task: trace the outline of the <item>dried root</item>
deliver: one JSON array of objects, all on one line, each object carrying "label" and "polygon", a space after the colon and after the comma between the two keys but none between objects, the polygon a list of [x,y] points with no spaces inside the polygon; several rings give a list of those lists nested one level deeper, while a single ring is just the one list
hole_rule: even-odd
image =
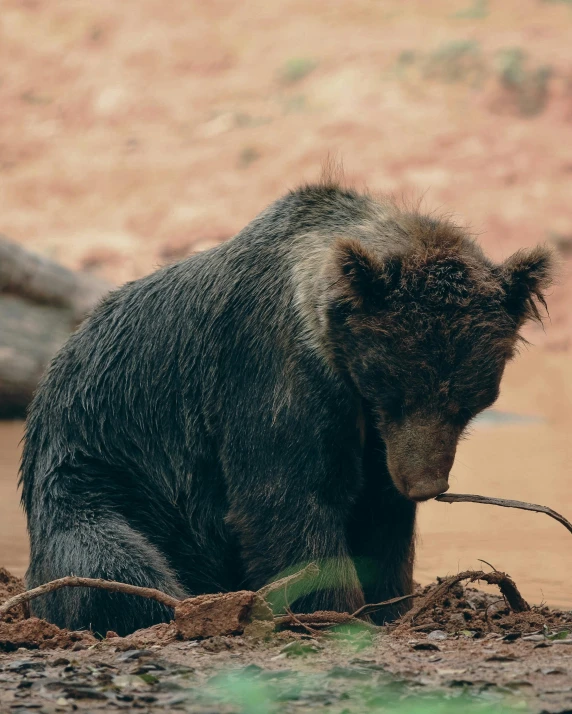
[{"label": "dried root", "polygon": [[464,580],[471,582],[482,581],[498,586],[508,605],[515,612],[523,612],[530,611],[530,606],[522,597],[515,583],[507,574],[497,571],[492,572],[476,571],[464,571],[443,581],[427,593],[421,602],[404,615],[400,620],[398,625],[394,631],[398,633],[412,627],[416,618],[437,602],[441,601],[452,587]]}]

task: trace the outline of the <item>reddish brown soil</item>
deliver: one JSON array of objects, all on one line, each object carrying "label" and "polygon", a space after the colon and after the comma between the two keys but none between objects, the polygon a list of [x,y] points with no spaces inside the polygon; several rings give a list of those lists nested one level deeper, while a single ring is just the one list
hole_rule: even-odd
[{"label": "reddish brown soil", "polygon": [[13,622],[0,622],[0,651],[11,652],[20,648],[31,649],[52,649],[61,648],[66,649],[75,647],[78,642],[84,645],[90,645],[98,641],[88,632],[74,632],[61,629],[43,620],[33,617]]},{"label": "reddish brown soil", "polygon": [[[300,627],[260,637],[213,634],[217,622],[222,634],[237,628],[236,615],[246,594],[226,594],[217,601],[212,595],[206,609],[198,597],[193,620],[194,632],[209,631],[211,636],[186,638],[178,623],[163,624],[122,637],[110,632],[100,641],[87,632],[69,632],[36,618],[0,623],[0,672],[0,695],[13,708],[71,704],[75,707],[119,705],[120,701],[149,706],[149,711],[169,710],[175,704],[188,711],[213,711],[194,708],[201,696],[223,698],[229,675],[238,688],[251,687],[258,695],[288,701],[288,690],[259,694],[258,681],[280,679],[297,691],[306,711],[321,711],[322,699],[312,699],[321,686],[333,700],[351,700],[348,712],[361,711],[377,687],[381,703],[398,687],[400,700],[449,691],[454,698],[467,691],[482,704],[492,701],[530,711],[562,712],[572,705],[572,689],[567,685],[572,669],[572,614],[538,607],[524,613],[510,613],[501,598],[457,584],[405,629],[398,622],[387,628],[333,627],[312,638]],[[235,700],[233,705],[223,711],[242,711]],[[71,650],[71,655],[57,655],[58,650]],[[53,651],[50,659],[40,652]]]},{"label": "reddish brown soil", "polygon": [[[538,633],[572,629],[572,613],[543,606],[533,606],[530,611],[516,613],[509,608],[502,596],[483,592],[471,587],[464,587],[460,583],[449,590],[446,596],[418,616],[408,629],[400,636],[409,637],[414,633],[428,633],[435,630],[441,630],[452,635],[464,631],[478,638],[484,637],[491,633],[504,636],[518,637]],[[421,591],[425,594],[430,592],[434,585],[428,585]]]},{"label": "reddish brown soil", "polygon": [[[79,643],[83,646],[96,643],[95,639],[89,632],[71,632],[60,628],[43,620],[29,616],[29,610],[27,605],[21,605],[9,611],[0,621],[0,652],[12,652],[20,648],[29,649],[41,649],[72,648]],[[14,576],[4,568],[0,566],[0,605],[25,590],[23,580]]]},{"label": "reddish brown soil", "polygon": [[[8,599],[24,591],[25,587],[22,579],[16,577],[3,567],[0,567],[0,604],[4,602]],[[7,614],[5,620],[7,622],[15,622],[22,619],[25,615],[26,611],[24,607],[20,606]]]}]

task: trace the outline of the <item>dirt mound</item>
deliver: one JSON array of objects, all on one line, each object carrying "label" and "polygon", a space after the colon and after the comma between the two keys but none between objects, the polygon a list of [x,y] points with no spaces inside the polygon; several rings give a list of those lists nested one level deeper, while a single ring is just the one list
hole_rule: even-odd
[{"label": "dirt mound", "polygon": [[[24,604],[13,608],[0,621],[0,652],[11,652],[21,647],[27,649],[82,648],[97,641],[89,632],[73,632],[61,629],[56,626],[38,618],[30,617],[28,605]],[[25,585],[22,579],[16,577],[4,568],[0,566],[0,606],[9,599],[25,591]]]},{"label": "dirt mound", "polygon": [[[0,567],[0,605],[10,598],[24,591],[25,585],[22,579],[16,577],[3,567]],[[15,622],[24,618],[28,614],[25,606],[16,607],[6,615],[5,622]]]},{"label": "dirt mound", "polygon": [[32,617],[15,622],[0,622],[0,651],[9,652],[22,648],[31,649],[53,649],[57,648],[70,649],[82,649],[97,642],[96,638],[90,633],[85,631],[75,632],[58,628],[57,626],[37,618]]},{"label": "dirt mound", "polygon": [[106,642],[113,646],[118,650],[145,649],[153,645],[159,645],[164,646],[176,641],[178,637],[177,629],[173,621],[169,623],[162,623],[146,628],[138,630],[131,634],[124,637],[119,636],[113,632],[108,632],[106,636]]},{"label": "dirt mound", "polygon": [[[437,600],[404,628],[400,628],[400,621],[395,624],[403,636],[409,636],[414,632],[429,632],[439,630],[449,634],[469,633],[476,637],[482,637],[490,633],[494,633],[516,637],[536,633],[549,635],[572,628],[572,614],[547,607],[535,607],[523,612],[514,612],[503,597],[457,583],[449,589],[441,599]],[[421,599],[433,592],[436,586],[433,584],[422,589]],[[437,584],[443,583],[445,579],[437,578]]]},{"label": "dirt mound", "polygon": [[[515,639],[527,635],[539,635],[539,641],[566,637],[572,628],[572,613],[541,607],[531,607],[521,597],[516,585],[508,575],[498,572],[466,571],[450,578],[438,578],[436,583],[417,591],[413,607],[399,620],[388,627],[386,632],[399,639],[437,631],[443,636],[470,636],[478,639],[491,634]],[[114,632],[108,632],[104,641],[119,650],[156,646],[163,647],[180,640],[205,640],[241,634],[259,640],[269,640],[279,628],[294,632],[324,633],[332,637],[337,626],[346,625],[374,633],[382,630],[351,615],[340,613],[317,613],[274,617],[261,593],[241,592],[199,596],[176,604],[174,621],[137,631],[126,637],[120,637]],[[0,623],[0,651],[9,652],[19,648],[38,649],[66,648],[82,649],[99,641],[90,633],[64,630],[43,620],[29,617],[21,608],[8,612]],[[23,583],[4,569],[0,569],[0,602],[23,591]],[[465,580],[470,582],[484,581],[498,585],[501,591],[498,595],[490,594],[461,583]],[[107,587],[118,584],[104,583]],[[119,584],[123,588],[132,586]]]}]

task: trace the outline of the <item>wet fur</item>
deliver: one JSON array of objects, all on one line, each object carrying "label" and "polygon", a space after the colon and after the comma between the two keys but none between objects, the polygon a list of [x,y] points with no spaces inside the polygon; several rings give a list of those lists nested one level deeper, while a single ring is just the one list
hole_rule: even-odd
[{"label": "wet fur", "polygon": [[[536,317],[550,276],[550,256],[543,249],[518,255],[495,267],[457,226],[328,183],[303,187],[278,200],[229,242],[128,284],[108,296],[58,354],[39,388],[28,417],[22,472],[23,495],[31,541],[31,562],[27,577],[29,587],[69,574],[99,577],[155,587],[178,596],[261,586],[281,573],[315,559],[322,564],[321,588],[299,599],[295,608],[352,611],[364,604],[408,593],[412,588],[415,505],[397,490],[388,469],[387,444],[392,443],[393,459],[408,450],[426,416],[446,425],[455,441],[472,415],[495,399],[504,362],[510,357],[523,320]],[[172,613],[149,600],[74,588],[34,600],[33,613],[61,626],[124,633],[168,619]],[[398,615],[400,607],[377,614],[378,621]],[[443,359],[458,379],[443,378]]]}]

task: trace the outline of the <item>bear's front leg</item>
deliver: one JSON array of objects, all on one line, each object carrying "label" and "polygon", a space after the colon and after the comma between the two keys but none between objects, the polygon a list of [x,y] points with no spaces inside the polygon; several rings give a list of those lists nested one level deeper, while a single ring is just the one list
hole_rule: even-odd
[{"label": "bear's front leg", "polygon": [[248,586],[255,590],[276,579],[295,572],[312,562],[318,565],[320,574],[301,583],[294,584],[277,598],[281,605],[290,606],[294,612],[310,612],[325,610],[353,613],[366,602],[355,567],[348,552],[345,529],[346,513],[344,508],[319,503],[316,494],[301,494],[295,490],[285,491],[276,489],[272,492],[266,491],[263,498],[249,497],[234,505],[227,519],[238,535],[248,578]]},{"label": "bear's front leg", "polygon": [[[245,586],[257,589],[278,578],[295,572],[314,561],[321,570],[305,590],[292,586],[286,592],[288,603],[296,613],[326,610],[352,613],[364,604],[364,595],[348,545],[347,527],[351,512],[362,488],[362,449],[354,404],[340,384],[327,382],[321,373],[296,374],[296,389],[290,384],[272,385],[272,394],[290,394],[289,401],[272,416],[263,408],[237,411],[234,422],[226,424],[220,436],[220,456],[227,488],[228,511],[227,521],[237,536],[246,575]],[[252,385],[248,395],[241,393],[232,400],[239,405],[264,404],[270,401],[263,380]]]},{"label": "bear's front leg", "polygon": [[[413,593],[414,536],[415,528],[416,504],[401,495],[393,484],[385,460],[385,446],[374,430],[369,428],[363,456],[363,483],[361,493],[352,508],[351,516],[348,522],[348,543],[354,560],[367,602],[373,604]],[[411,607],[413,600],[405,600],[392,606],[385,606],[370,616],[374,623],[381,625],[396,619]]]}]

